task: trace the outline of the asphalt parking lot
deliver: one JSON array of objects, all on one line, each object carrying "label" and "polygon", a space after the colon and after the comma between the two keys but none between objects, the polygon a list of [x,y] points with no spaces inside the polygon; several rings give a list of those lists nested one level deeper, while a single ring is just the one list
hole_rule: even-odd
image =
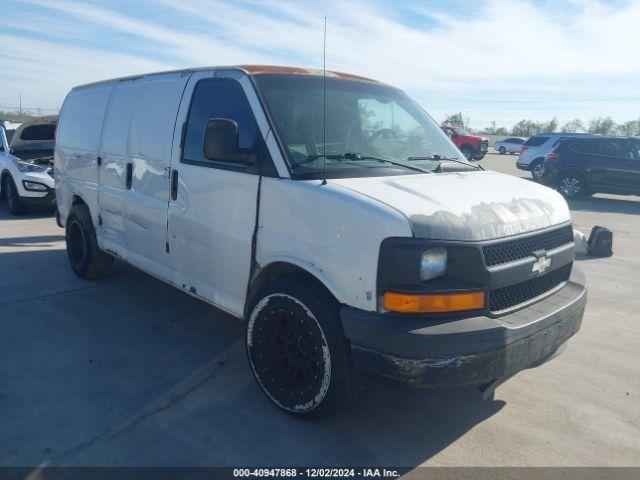
[{"label": "asphalt parking lot", "polygon": [[[563,466],[640,466],[640,197],[599,196],[570,203],[575,226],[587,234],[594,224],[609,227],[614,233],[614,257],[602,259],[581,258],[576,263],[588,276],[589,300],[581,331],[571,340],[565,352],[548,364],[520,373],[498,389],[493,401],[483,401],[474,389],[410,390],[371,380],[355,404],[332,417],[313,422],[298,421],[272,407],[253,380],[242,343],[242,323],[137,270],[119,263],[110,277],[95,283],[78,280],[68,267],[63,232],[48,213],[14,218],[0,204],[0,466],[77,465],[125,466],[210,465],[238,466],[332,465]],[[529,177],[515,169],[515,156],[489,155],[480,163],[486,168]]]}]

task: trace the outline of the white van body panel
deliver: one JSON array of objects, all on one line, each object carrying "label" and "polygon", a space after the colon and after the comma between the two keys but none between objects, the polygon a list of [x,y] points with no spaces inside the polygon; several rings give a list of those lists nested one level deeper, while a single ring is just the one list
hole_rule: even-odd
[{"label": "white van body panel", "polygon": [[495,172],[485,171],[476,171],[403,176],[337,179],[330,182],[379,200],[403,213],[410,220],[415,237],[446,240],[475,241],[495,239],[546,228],[570,221],[570,213],[566,202],[558,192],[530,181]]},{"label": "white van body panel", "polygon": [[410,237],[412,233],[407,219],[397,211],[379,201],[341,187],[332,180],[324,186],[317,180],[306,181],[264,178],[261,185],[260,215],[257,241],[256,260],[261,269],[276,262],[292,263],[311,273],[327,287],[340,303],[375,312],[377,305],[377,295],[376,288],[379,250],[381,242],[387,237]]},{"label": "white van body panel", "polygon": [[171,73],[138,80],[135,106],[133,110],[129,135],[127,161],[133,164],[131,188],[126,193],[123,212],[124,222],[123,227],[126,240],[128,258],[131,263],[149,272],[167,279],[171,278],[171,258],[166,254],[167,231],[167,211],[169,199],[169,177],[168,172],[171,162],[172,147],[177,113],[188,76],[177,73]]},{"label": "white van body panel", "polygon": [[73,90],[67,97],[62,108],[56,139],[54,155],[54,170],[57,181],[56,186],[56,198],[62,224],[65,222],[75,195],[79,196],[88,205],[96,226],[98,213],[97,202],[98,178],[97,159],[99,155],[100,139],[103,119],[113,84],[102,84],[89,89]]},{"label": "white van body panel", "polygon": [[104,121],[101,142],[101,151],[102,165],[99,171],[99,181],[98,202],[102,223],[99,234],[99,240],[101,248],[114,253],[122,259],[128,258],[124,229],[124,221],[123,214],[126,195],[125,184],[125,178],[126,164],[130,155],[128,144],[132,113],[136,100],[137,87],[134,81],[125,81],[116,84],[112,91]]}]

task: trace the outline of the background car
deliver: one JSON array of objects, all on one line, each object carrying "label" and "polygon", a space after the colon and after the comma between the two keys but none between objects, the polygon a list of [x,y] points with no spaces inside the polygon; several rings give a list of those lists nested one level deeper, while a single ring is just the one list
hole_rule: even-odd
[{"label": "background car", "polygon": [[598,192],[620,194],[640,195],[640,139],[631,137],[604,137],[598,136],[589,138],[574,138],[561,140],[553,151],[546,156],[542,182],[555,188],[566,197],[574,197]]},{"label": "background car", "polygon": [[543,133],[532,136],[525,142],[521,149],[519,157],[516,163],[517,168],[522,170],[531,171],[533,177],[536,181],[540,179],[543,173],[545,156],[553,150],[559,140],[570,137],[575,137],[592,136],[591,134],[577,133],[554,133]]},{"label": "background car", "polygon": [[510,137],[505,139],[495,142],[494,149],[503,155],[507,153],[512,154],[519,153],[523,145],[526,141],[526,139],[518,137]]},{"label": "background car", "polygon": [[474,135],[462,127],[451,125],[442,125],[441,128],[451,139],[453,143],[457,146],[466,158],[468,160],[482,160],[485,156],[488,150],[489,139],[482,136]]},{"label": "background car", "polygon": [[10,213],[14,215],[25,213],[31,207],[53,207],[55,203],[55,187],[53,167],[53,154],[57,117],[47,117],[23,123],[16,129],[10,143],[4,127],[0,128],[0,197],[6,201]]}]

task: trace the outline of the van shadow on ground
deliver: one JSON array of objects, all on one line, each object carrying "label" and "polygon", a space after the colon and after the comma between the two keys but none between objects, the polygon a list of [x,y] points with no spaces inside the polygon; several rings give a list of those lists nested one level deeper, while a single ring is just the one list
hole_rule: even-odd
[{"label": "van shadow on ground", "polygon": [[243,345],[244,325],[226,314],[126,265],[117,264],[112,276],[95,283],[76,279],[69,270],[64,249],[0,253],[0,262],[19,288],[9,289],[0,296],[0,361],[4,377],[0,385],[0,410],[3,421],[0,427],[0,465],[35,465],[50,461],[52,465],[336,465],[343,464],[415,466],[421,464],[502,408],[504,401],[482,401],[477,390],[468,388],[435,391],[404,389],[385,382],[370,381],[352,406],[330,417],[312,422],[296,420],[273,407],[258,388],[248,367]]}]

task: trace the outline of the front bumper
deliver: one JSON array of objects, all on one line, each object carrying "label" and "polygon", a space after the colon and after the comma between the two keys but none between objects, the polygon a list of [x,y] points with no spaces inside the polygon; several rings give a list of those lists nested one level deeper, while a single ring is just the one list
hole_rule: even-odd
[{"label": "front bumper", "polygon": [[561,288],[540,301],[509,314],[494,318],[483,316],[449,319],[417,318],[411,315],[379,314],[343,306],[341,313],[345,334],[352,344],[352,358],[357,367],[367,372],[387,377],[408,385],[438,387],[481,384],[512,375],[548,357],[579,330],[586,302],[586,288],[583,276],[574,268],[570,280]]},{"label": "front bumper", "polygon": [[55,207],[56,203],[55,189],[48,188],[48,189],[43,196],[34,197],[28,196],[21,196],[20,198],[22,202],[26,205],[30,207],[40,207],[44,208],[49,207]]},{"label": "front bumper", "polygon": [[517,163],[516,162],[516,167],[521,170],[530,171],[531,169],[530,165],[529,164]]}]

